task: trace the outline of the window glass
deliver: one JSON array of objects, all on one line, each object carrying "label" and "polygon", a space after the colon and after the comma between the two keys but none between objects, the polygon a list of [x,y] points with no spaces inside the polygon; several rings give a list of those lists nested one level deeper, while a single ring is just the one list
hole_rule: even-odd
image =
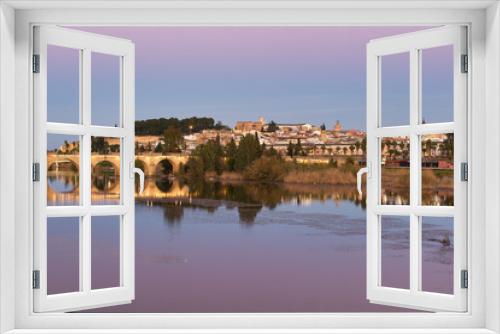
[{"label": "window glass", "polygon": [[91,123],[95,125],[119,127],[121,123],[121,69],[120,57],[92,52],[92,69],[91,74],[92,78],[91,82],[92,88],[91,119]]},{"label": "window glass", "polygon": [[120,232],[121,218],[118,216],[93,216],[91,219],[92,224],[91,231],[92,255],[92,278],[91,283],[92,289],[99,289],[120,286]]},{"label": "window glass", "polygon": [[380,140],[381,158],[381,193],[380,204],[391,205],[409,205],[410,183],[410,143],[408,137],[385,137]]},{"label": "window glass", "polygon": [[390,55],[380,57],[381,87],[380,97],[381,101],[381,126],[392,126],[409,125],[410,109],[410,61],[409,52],[405,53]]},{"label": "window glass", "polygon": [[454,202],[454,133],[447,133],[441,134],[425,135],[421,136],[422,185],[422,204],[436,206],[453,206]]},{"label": "window glass", "polygon": [[121,139],[108,137],[91,137],[92,167],[92,173],[91,177],[92,187],[92,205],[120,204],[120,175],[121,157],[120,153],[121,149]]},{"label": "window glass", "polygon": [[79,136],[51,134],[47,135],[47,206],[80,205],[80,140]]},{"label": "window glass", "polygon": [[385,287],[389,287],[405,289],[409,289],[410,259],[410,247],[409,243],[410,227],[410,219],[406,216],[383,216],[380,218],[381,230],[381,285]]},{"label": "window glass", "polygon": [[454,73],[453,68],[454,64],[453,49],[452,45],[421,50],[421,71],[422,79],[421,83],[422,123],[453,122],[454,98]]},{"label": "window glass", "polygon": [[421,217],[422,235],[422,290],[424,291],[453,294],[454,253],[454,219],[451,217]]},{"label": "window glass", "polygon": [[47,45],[47,122],[74,123],[80,123],[80,50],[61,47],[52,45]]},{"label": "window glass", "polygon": [[79,247],[80,243],[79,238],[79,233],[80,219],[77,217],[60,217],[56,218],[47,218],[47,294],[53,294],[66,293],[79,291]]}]

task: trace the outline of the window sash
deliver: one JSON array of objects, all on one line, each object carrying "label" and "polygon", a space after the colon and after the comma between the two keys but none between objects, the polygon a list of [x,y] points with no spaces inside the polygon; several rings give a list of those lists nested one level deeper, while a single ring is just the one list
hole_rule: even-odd
[{"label": "window sash", "polygon": [[[57,27],[41,26],[35,28],[34,45],[34,52],[40,55],[40,73],[34,74],[34,109],[35,113],[34,130],[34,160],[40,163],[40,181],[34,183],[34,249],[33,270],[40,270],[40,289],[33,289],[33,304],[35,312],[79,310],[130,302],[134,296],[134,193],[130,169],[134,161],[134,139],[133,72],[134,68],[133,45],[129,41]],[[80,65],[79,76],[79,124],[71,124],[47,122],[47,45],[51,45],[79,50]],[[47,217],[79,217],[79,291],[48,295],[47,286],[48,271],[47,260]],[[80,137],[79,158],[79,178],[80,204],[72,206],[47,206],[47,137],[50,134],[74,135]],[[94,126],[91,120],[91,57],[93,52],[118,56],[120,60],[120,127]],[[120,269],[119,286],[105,289],[92,289],[91,228],[91,216],[109,216],[120,215]],[[92,188],[91,140],[93,136],[120,138],[120,203],[116,205],[92,205]]]},{"label": "window sash", "polygon": [[[367,178],[367,294],[370,301],[386,305],[406,307],[435,311],[454,311],[463,312],[467,310],[467,290],[461,288],[460,272],[467,269],[467,183],[461,181],[459,167],[462,162],[467,162],[467,93],[467,75],[461,73],[461,54],[467,54],[466,35],[466,28],[459,26],[446,26],[371,41],[367,48],[367,161],[371,167],[371,177]],[[453,122],[421,124],[421,50],[448,45],[453,45],[454,101]],[[422,218],[426,216],[454,217],[454,250],[453,295],[449,295],[422,291],[422,267],[421,263],[422,241],[421,236]],[[454,207],[432,207],[419,204],[421,200],[422,171],[421,166],[421,134],[454,133]],[[409,88],[410,110],[409,125],[405,126],[383,127],[381,123],[381,57],[400,53],[409,53]],[[409,216],[409,265],[410,275],[409,289],[394,288],[382,286],[382,227],[381,216]],[[381,141],[383,137],[407,136],[410,141],[410,205],[382,205],[380,201],[382,186],[381,178],[382,162]]]}]

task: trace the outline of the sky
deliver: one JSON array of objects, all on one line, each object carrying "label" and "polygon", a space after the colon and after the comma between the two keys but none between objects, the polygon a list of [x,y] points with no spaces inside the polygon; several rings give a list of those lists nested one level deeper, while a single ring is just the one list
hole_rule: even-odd
[{"label": "sky", "polygon": [[[266,121],[287,122],[307,122],[319,125],[323,123],[330,129],[338,119],[346,128],[366,129],[366,44],[373,39],[423,29],[422,27],[81,27],[77,29],[129,39],[136,45],[136,119],[202,116],[211,117],[233,127],[237,120],[257,120],[261,115]],[[452,109],[452,78],[448,50],[437,50],[428,59],[423,70],[423,103],[427,121],[446,120]],[[49,71],[52,66],[53,75],[49,77],[49,121],[63,120],[73,122],[67,111],[78,107],[78,82],[75,78],[79,58],[57,51],[49,61]],[[119,76],[117,61],[93,55],[92,119],[98,125],[114,125],[118,118],[118,87],[116,83]],[[409,100],[407,59],[403,56],[393,61],[383,61],[383,73],[387,84],[383,83],[383,118],[385,125],[404,123],[407,118]]]}]

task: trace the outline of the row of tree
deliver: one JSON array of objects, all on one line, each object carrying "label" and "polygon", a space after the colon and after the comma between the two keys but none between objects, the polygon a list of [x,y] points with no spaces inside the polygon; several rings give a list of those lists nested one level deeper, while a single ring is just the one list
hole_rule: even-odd
[{"label": "row of tree", "polygon": [[208,129],[216,129],[218,130],[230,128],[220,122],[215,122],[214,118],[206,117],[195,117],[180,119],[172,117],[173,118],[165,118],[141,120],[135,122],[135,131],[136,135],[156,135],[158,136],[163,135],[168,128],[174,128],[179,130],[183,134],[188,134]]},{"label": "row of tree", "polygon": [[264,144],[260,145],[258,133],[244,135],[237,145],[233,138],[227,145],[223,146],[220,142],[219,136],[214,140],[210,140],[204,144],[198,145],[193,152],[186,165],[183,171],[190,177],[202,177],[205,172],[214,172],[220,175],[224,171],[232,171],[243,172],[253,163],[257,160],[263,157],[271,157],[279,160],[279,153],[273,148],[267,148]]}]

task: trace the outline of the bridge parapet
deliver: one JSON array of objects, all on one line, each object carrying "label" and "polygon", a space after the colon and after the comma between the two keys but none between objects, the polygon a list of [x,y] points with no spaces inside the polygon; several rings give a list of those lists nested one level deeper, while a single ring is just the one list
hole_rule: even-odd
[{"label": "bridge parapet", "polygon": [[[134,159],[141,161],[144,166],[144,171],[146,176],[156,176],[160,164],[163,160],[167,160],[172,165],[173,173],[177,173],[181,164],[186,164],[190,156],[178,154],[165,155],[157,154],[150,154],[146,155],[136,155]],[[77,154],[59,154],[51,152],[47,154],[47,165],[49,168],[55,163],[73,163],[79,170],[80,166],[80,156]],[[92,154],[91,161],[92,168],[94,168],[99,162],[108,161],[113,164],[117,171],[120,172],[120,156],[116,154],[103,155],[99,154]]]}]

